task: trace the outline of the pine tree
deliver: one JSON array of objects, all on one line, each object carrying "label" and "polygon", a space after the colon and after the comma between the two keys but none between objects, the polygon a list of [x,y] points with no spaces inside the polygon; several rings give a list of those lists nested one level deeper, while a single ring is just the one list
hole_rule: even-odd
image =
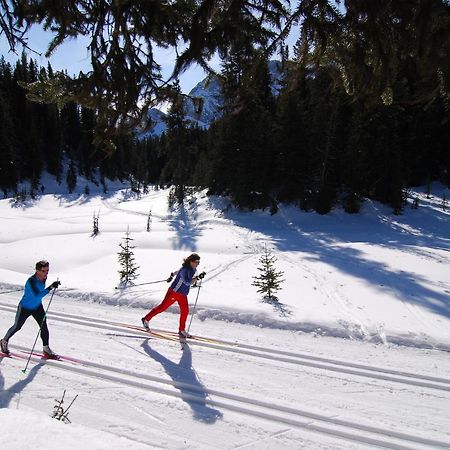
[{"label": "pine tree", "polygon": [[10,92],[12,76],[11,67],[6,64],[2,56],[0,63],[0,155],[0,187],[3,191],[4,197],[6,198],[8,190],[15,190],[17,186],[18,175],[17,139],[15,133],[13,111],[9,102],[12,100]]},{"label": "pine tree", "polygon": [[76,186],[77,182],[77,172],[73,160],[71,160],[69,164],[69,166],[66,177],[66,181],[69,192],[70,193],[72,193]]},{"label": "pine tree", "polygon": [[150,232],[151,228],[152,218],[152,212],[150,208],[147,218],[147,226],[146,228],[147,232]]},{"label": "pine tree", "polygon": [[261,275],[253,277],[255,281],[251,284],[259,288],[256,292],[264,294],[264,299],[271,301],[278,301],[278,300],[274,293],[280,290],[280,286],[283,280],[282,276],[284,272],[275,270],[274,265],[277,260],[277,258],[265,247],[262,255],[259,261],[261,265],[258,269]]},{"label": "pine tree", "polygon": [[133,239],[130,237],[129,228],[127,231],[123,240],[124,242],[119,244],[121,250],[118,255],[119,262],[121,266],[121,270],[118,271],[120,275],[120,285],[125,286],[133,280],[138,277],[137,270],[139,267],[135,263],[133,251],[132,251],[135,247],[130,244]]},{"label": "pine tree", "polygon": [[167,163],[163,170],[167,179],[174,184],[173,191],[176,203],[182,205],[184,201],[185,193],[185,187],[189,180],[190,166],[190,159],[189,150],[187,144],[187,137],[188,133],[187,122],[184,115],[184,98],[181,94],[181,88],[177,81],[174,85],[175,93],[173,97],[171,106],[165,120],[167,126],[166,137],[166,146],[165,150],[167,157]]},{"label": "pine tree", "polygon": [[[274,174],[276,186],[278,190],[277,197],[280,202],[298,202],[302,208],[308,210],[312,206],[307,200],[309,189],[311,185],[312,169],[311,165],[312,159],[312,154],[309,136],[310,132],[309,119],[307,105],[309,96],[306,77],[288,83],[282,90],[277,100],[277,108],[273,126],[273,132],[276,155],[276,161]],[[291,75],[288,69],[286,77]]]},{"label": "pine tree", "polygon": [[274,158],[271,129],[271,122],[274,106],[270,88],[270,76],[268,71],[267,60],[264,55],[255,51],[252,55],[238,47],[227,59],[222,70],[224,105],[223,110],[224,116],[214,131],[215,137],[213,141],[211,179],[213,193],[230,195],[235,205],[241,208],[259,209],[271,205],[270,199]]}]

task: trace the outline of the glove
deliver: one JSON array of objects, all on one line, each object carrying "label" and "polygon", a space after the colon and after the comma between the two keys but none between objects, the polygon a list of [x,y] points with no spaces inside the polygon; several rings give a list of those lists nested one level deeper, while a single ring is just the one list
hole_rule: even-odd
[{"label": "glove", "polygon": [[205,277],[206,273],[207,272],[204,272],[200,273],[197,277],[197,278],[202,279]]},{"label": "glove", "polygon": [[166,282],[168,282],[168,283],[172,281],[174,274],[175,273],[171,273],[169,277],[167,278]]},{"label": "glove", "polygon": [[55,289],[59,287],[61,283],[60,281],[54,281],[49,287],[53,289]]}]

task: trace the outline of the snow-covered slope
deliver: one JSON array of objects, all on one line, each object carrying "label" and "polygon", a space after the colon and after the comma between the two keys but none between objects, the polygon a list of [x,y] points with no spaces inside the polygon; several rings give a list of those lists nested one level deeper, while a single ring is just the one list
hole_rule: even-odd
[{"label": "snow-covered slope", "polygon": [[[4,428],[0,441],[1,449],[16,450],[35,442],[34,448],[75,448],[253,449],[338,449],[382,447],[391,448],[447,448],[450,444],[449,422],[450,388],[450,280],[449,275],[450,212],[442,209],[442,197],[450,192],[437,184],[430,198],[418,189],[419,209],[407,208],[402,216],[394,216],[382,205],[367,200],[360,215],[348,215],[337,209],[325,217],[283,205],[274,217],[267,212],[243,213],[228,207],[227,200],[198,193],[181,208],[167,208],[167,190],[154,190],[138,199],[123,187],[106,196],[91,190],[94,195],[68,194],[45,181],[47,195],[24,205],[14,205],[9,198],[0,200],[0,336],[12,325],[23,285],[38,259],[50,260],[49,282],[59,277],[62,283],[53,298],[48,316],[53,349],[78,361],[46,362],[33,355],[26,372],[22,373],[38,330],[31,317],[9,343],[15,356],[0,359],[0,418]],[[200,289],[193,288],[189,296],[192,311],[196,303],[190,331],[213,340],[192,342],[182,350],[179,342],[133,329],[148,310],[162,300],[168,284],[164,280],[192,250],[202,255],[200,269],[207,273]],[[267,247],[276,255],[276,269],[285,272],[278,302],[266,303],[252,284],[263,248]],[[118,290],[118,247],[129,227],[139,276],[134,287]],[[45,420],[65,389],[67,404],[78,394],[68,416],[76,426]],[[177,306],[151,320],[152,328],[176,331],[178,326]],[[34,425],[37,421],[45,436],[54,436],[60,447],[45,444]],[[99,213],[99,235],[92,237],[93,212]],[[152,218],[151,232],[145,231],[149,212]]]},{"label": "snow-covered slope", "polygon": [[[450,348],[448,255],[450,242],[449,212],[441,210],[438,195],[428,198],[419,192],[421,206],[416,210],[407,207],[403,216],[392,215],[388,208],[367,200],[360,215],[349,215],[338,209],[325,216],[303,212],[291,206],[281,206],[278,214],[272,216],[267,212],[243,213],[229,208],[225,199],[196,194],[183,208],[169,209],[167,205],[168,190],[155,190],[137,199],[125,188],[106,196],[62,195],[45,195],[35,202],[13,207],[8,199],[0,200],[0,242],[3,259],[0,271],[0,287],[21,287],[36,260],[44,258],[52,262],[52,274],[62,280],[60,295],[81,298],[85,297],[105,303],[146,307],[159,301],[166,286],[160,284],[139,286],[119,293],[113,289],[118,285],[118,248],[128,227],[134,241],[136,262],[139,266],[137,284],[163,279],[180,265],[182,258],[194,250],[203,256],[201,267],[208,272],[198,310],[198,318],[213,318],[257,325],[380,342],[396,342],[411,345]],[[252,284],[264,247],[271,250],[277,259],[277,269],[285,272],[278,304],[265,303]],[[100,235],[92,237],[93,213],[99,213]],[[150,210],[152,218],[151,232],[145,231]]]}]

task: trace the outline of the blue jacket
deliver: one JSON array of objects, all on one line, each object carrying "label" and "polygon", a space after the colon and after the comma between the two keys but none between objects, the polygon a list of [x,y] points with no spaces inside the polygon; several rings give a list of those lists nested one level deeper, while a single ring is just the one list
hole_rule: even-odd
[{"label": "blue jacket", "polygon": [[170,287],[174,291],[183,294],[187,296],[189,292],[192,283],[192,279],[196,271],[196,270],[190,267],[191,266],[185,267],[183,266],[178,272],[175,278]]},{"label": "blue jacket", "polygon": [[25,309],[32,310],[36,310],[40,306],[42,302],[42,298],[50,292],[51,288],[45,288],[45,283],[39,280],[36,275],[32,275],[26,282],[23,296],[20,302],[21,306]]}]

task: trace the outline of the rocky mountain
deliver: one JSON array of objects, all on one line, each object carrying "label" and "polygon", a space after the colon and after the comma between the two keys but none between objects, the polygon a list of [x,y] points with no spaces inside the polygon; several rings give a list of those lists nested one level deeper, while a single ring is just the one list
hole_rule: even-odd
[{"label": "rocky mountain", "polygon": [[[193,100],[187,100],[185,104],[185,118],[193,125],[197,125],[204,128],[208,128],[212,122],[220,118],[221,112],[221,108],[223,101],[221,93],[221,87],[219,77],[210,75],[205,78],[196,85],[189,93],[190,97],[202,99],[203,103],[201,111],[197,112],[196,107]],[[160,136],[165,131],[166,127],[164,120],[166,114],[157,108],[152,108],[149,113],[154,125],[151,130],[141,135],[140,138]],[[268,63],[272,83],[271,86],[273,95],[277,96],[281,88],[281,81],[282,77],[281,68],[281,62],[273,60]]]}]

